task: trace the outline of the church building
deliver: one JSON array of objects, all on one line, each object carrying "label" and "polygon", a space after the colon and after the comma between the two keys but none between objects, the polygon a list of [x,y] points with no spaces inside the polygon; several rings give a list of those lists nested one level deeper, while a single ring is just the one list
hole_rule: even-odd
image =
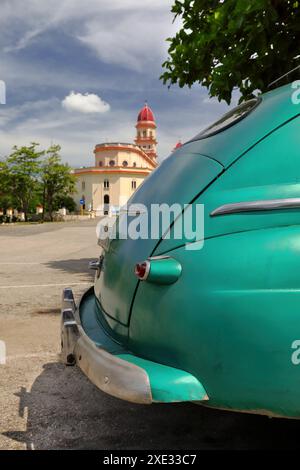
[{"label": "church building", "polygon": [[124,205],[138,187],[157,165],[157,152],[156,125],[154,115],[151,109],[146,103],[138,115],[136,126],[136,137],[133,143],[127,143],[117,142],[97,144],[94,149],[95,159],[95,163],[93,167],[84,167],[79,169],[75,169],[74,173],[77,178],[77,192],[74,198],[78,207],[82,207],[86,210],[94,210],[97,216],[109,213],[112,206],[119,208]]}]

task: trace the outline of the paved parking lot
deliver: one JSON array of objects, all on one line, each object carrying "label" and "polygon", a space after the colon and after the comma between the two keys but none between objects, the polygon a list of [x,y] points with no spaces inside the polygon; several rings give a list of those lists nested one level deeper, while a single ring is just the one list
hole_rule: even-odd
[{"label": "paved parking lot", "polygon": [[76,368],[63,366],[59,361],[59,313],[61,292],[64,286],[72,286],[78,298],[93,281],[87,266],[89,261],[98,255],[95,232],[95,221],[24,226],[0,227],[0,340],[5,341],[7,348],[7,364],[0,366],[0,449],[192,449],[258,449],[262,448],[281,449],[285,448],[298,449],[300,421],[269,419],[265,417],[212,410],[191,404],[141,406],[129,404],[105,395],[88,382]]}]

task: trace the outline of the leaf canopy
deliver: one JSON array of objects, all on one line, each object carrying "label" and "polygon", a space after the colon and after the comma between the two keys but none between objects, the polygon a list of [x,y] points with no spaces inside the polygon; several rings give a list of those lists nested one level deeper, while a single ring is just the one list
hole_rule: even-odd
[{"label": "leaf canopy", "polygon": [[210,96],[217,97],[219,101],[223,100],[230,104],[233,91],[236,87],[241,93],[241,101],[251,98],[259,91],[264,93],[268,88],[268,84],[288,72],[299,64],[300,52],[299,48],[300,30],[300,2],[292,0],[175,0],[172,10],[176,17],[182,18],[182,26],[173,38],[166,39],[170,43],[168,51],[169,57],[163,64],[164,72],[161,77],[164,83],[171,85],[177,83],[180,87],[189,86],[198,83],[208,88]]}]

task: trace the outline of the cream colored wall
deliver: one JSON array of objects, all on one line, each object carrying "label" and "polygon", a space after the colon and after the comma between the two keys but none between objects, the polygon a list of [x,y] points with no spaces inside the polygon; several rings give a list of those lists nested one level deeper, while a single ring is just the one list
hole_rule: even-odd
[{"label": "cream colored wall", "polygon": [[[146,176],[133,173],[128,173],[123,175],[110,173],[111,174],[94,173],[84,173],[77,176],[77,183],[76,181],[77,192],[74,197],[78,210],[80,207],[80,200],[84,194],[85,198],[85,207],[87,211],[91,205],[96,212],[101,211],[104,201],[104,196],[105,194],[109,195],[109,204],[118,207],[124,205],[134,192],[132,188],[132,181],[135,180],[137,188],[144,180]],[[109,180],[109,189],[104,189],[104,180]],[[82,189],[82,183],[85,182],[85,190]]]},{"label": "cream colored wall", "polygon": [[[94,197],[93,206],[94,210],[100,210],[100,209],[104,203],[104,196],[109,194],[109,204],[111,205],[118,206],[119,204],[120,183],[119,179],[120,179],[118,174],[110,174],[108,175],[101,175],[101,178],[95,178],[94,189]],[[104,189],[104,180],[109,180],[109,189]]]},{"label": "cream colored wall", "polygon": [[[78,208],[80,207],[80,201],[83,195],[84,197],[85,195],[86,207],[87,210],[92,201],[93,188],[94,180],[94,175],[90,174],[84,174],[79,176],[76,179],[76,192],[74,196],[73,197],[75,201]],[[82,182],[85,182],[85,189],[82,188]]]},{"label": "cream colored wall", "polygon": [[120,180],[120,206],[124,205],[132,195],[135,191],[132,187],[132,181],[136,181],[136,190],[140,185],[144,181],[145,177],[144,175],[131,174],[127,174],[126,176],[121,175]]},{"label": "cream colored wall", "polygon": [[[105,194],[109,195],[109,204],[115,206],[119,207],[126,203],[134,192],[132,188],[132,181],[135,180],[137,188],[144,180],[146,175],[140,175],[137,173],[107,173],[103,172],[95,173],[81,173],[78,169],[76,186],[77,192],[74,197],[78,210],[80,207],[80,200],[84,195],[85,201],[85,207],[87,211],[91,207],[96,211],[103,207]],[[133,167],[133,163],[136,163],[136,168],[142,168],[153,169],[143,157],[137,152],[130,150],[117,149],[115,150],[102,150],[96,153],[95,158],[95,166],[99,169],[99,161],[103,161],[103,166],[108,166],[111,159],[115,160],[115,166],[122,166],[125,159],[128,163],[128,168]],[[109,189],[104,189],[104,180],[109,180]],[[86,184],[84,189],[82,185],[83,181]]]},{"label": "cream colored wall", "polygon": [[123,166],[123,161],[128,161],[128,167],[132,167],[135,162],[137,168],[148,168],[150,167],[146,160],[139,154],[135,152],[131,151],[121,150],[103,150],[95,153],[95,166],[99,167],[99,161],[102,161],[102,166],[109,166],[109,161],[112,160],[116,161],[115,166]]},{"label": "cream colored wall", "polygon": [[[119,179],[119,175],[109,174],[109,175],[98,173],[84,173],[77,175],[76,187],[77,191],[74,199],[78,207],[80,207],[80,200],[84,194],[85,198],[86,204],[86,209],[88,209],[91,203],[93,208],[94,209],[104,203],[104,195],[108,193],[110,200],[110,204],[118,205],[119,201],[120,186]],[[104,189],[104,183],[105,179],[109,181],[109,189]],[[82,183],[85,182],[85,190],[81,189],[83,188]]]},{"label": "cream colored wall", "polygon": [[150,150],[156,152],[156,147],[157,147],[155,143],[151,143],[143,141],[143,139],[148,138],[152,138],[150,139],[156,140],[156,129],[151,127],[148,128],[144,126],[141,126],[137,128],[137,144],[146,152]]},{"label": "cream colored wall", "polygon": [[[148,137],[156,139],[156,130],[155,128],[151,128],[141,127],[137,129],[137,137],[143,138],[144,137]],[[145,135],[144,136],[144,131],[147,134]]]}]

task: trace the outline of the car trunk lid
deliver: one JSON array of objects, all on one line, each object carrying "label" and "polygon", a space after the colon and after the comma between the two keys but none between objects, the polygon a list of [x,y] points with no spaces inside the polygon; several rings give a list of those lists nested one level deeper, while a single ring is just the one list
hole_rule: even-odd
[{"label": "car trunk lid", "polygon": [[[134,204],[143,204],[149,211],[151,204],[180,204],[183,208],[183,204],[188,204],[197,196],[204,191],[209,184],[223,172],[223,165],[211,158],[202,155],[196,152],[197,143],[192,143],[185,146],[165,160],[161,164],[145,181],[138,189],[128,203],[128,207]],[[109,247],[105,254],[101,274],[95,284],[95,292],[102,309],[108,320],[116,321],[124,326],[128,326],[131,308],[138,282],[137,278],[134,273],[135,264],[146,259],[152,254],[160,239],[133,239],[128,238],[111,240]],[[134,218],[129,211],[128,218],[129,223]],[[151,222],[149,216],[148,231],[151,234]]]}]

